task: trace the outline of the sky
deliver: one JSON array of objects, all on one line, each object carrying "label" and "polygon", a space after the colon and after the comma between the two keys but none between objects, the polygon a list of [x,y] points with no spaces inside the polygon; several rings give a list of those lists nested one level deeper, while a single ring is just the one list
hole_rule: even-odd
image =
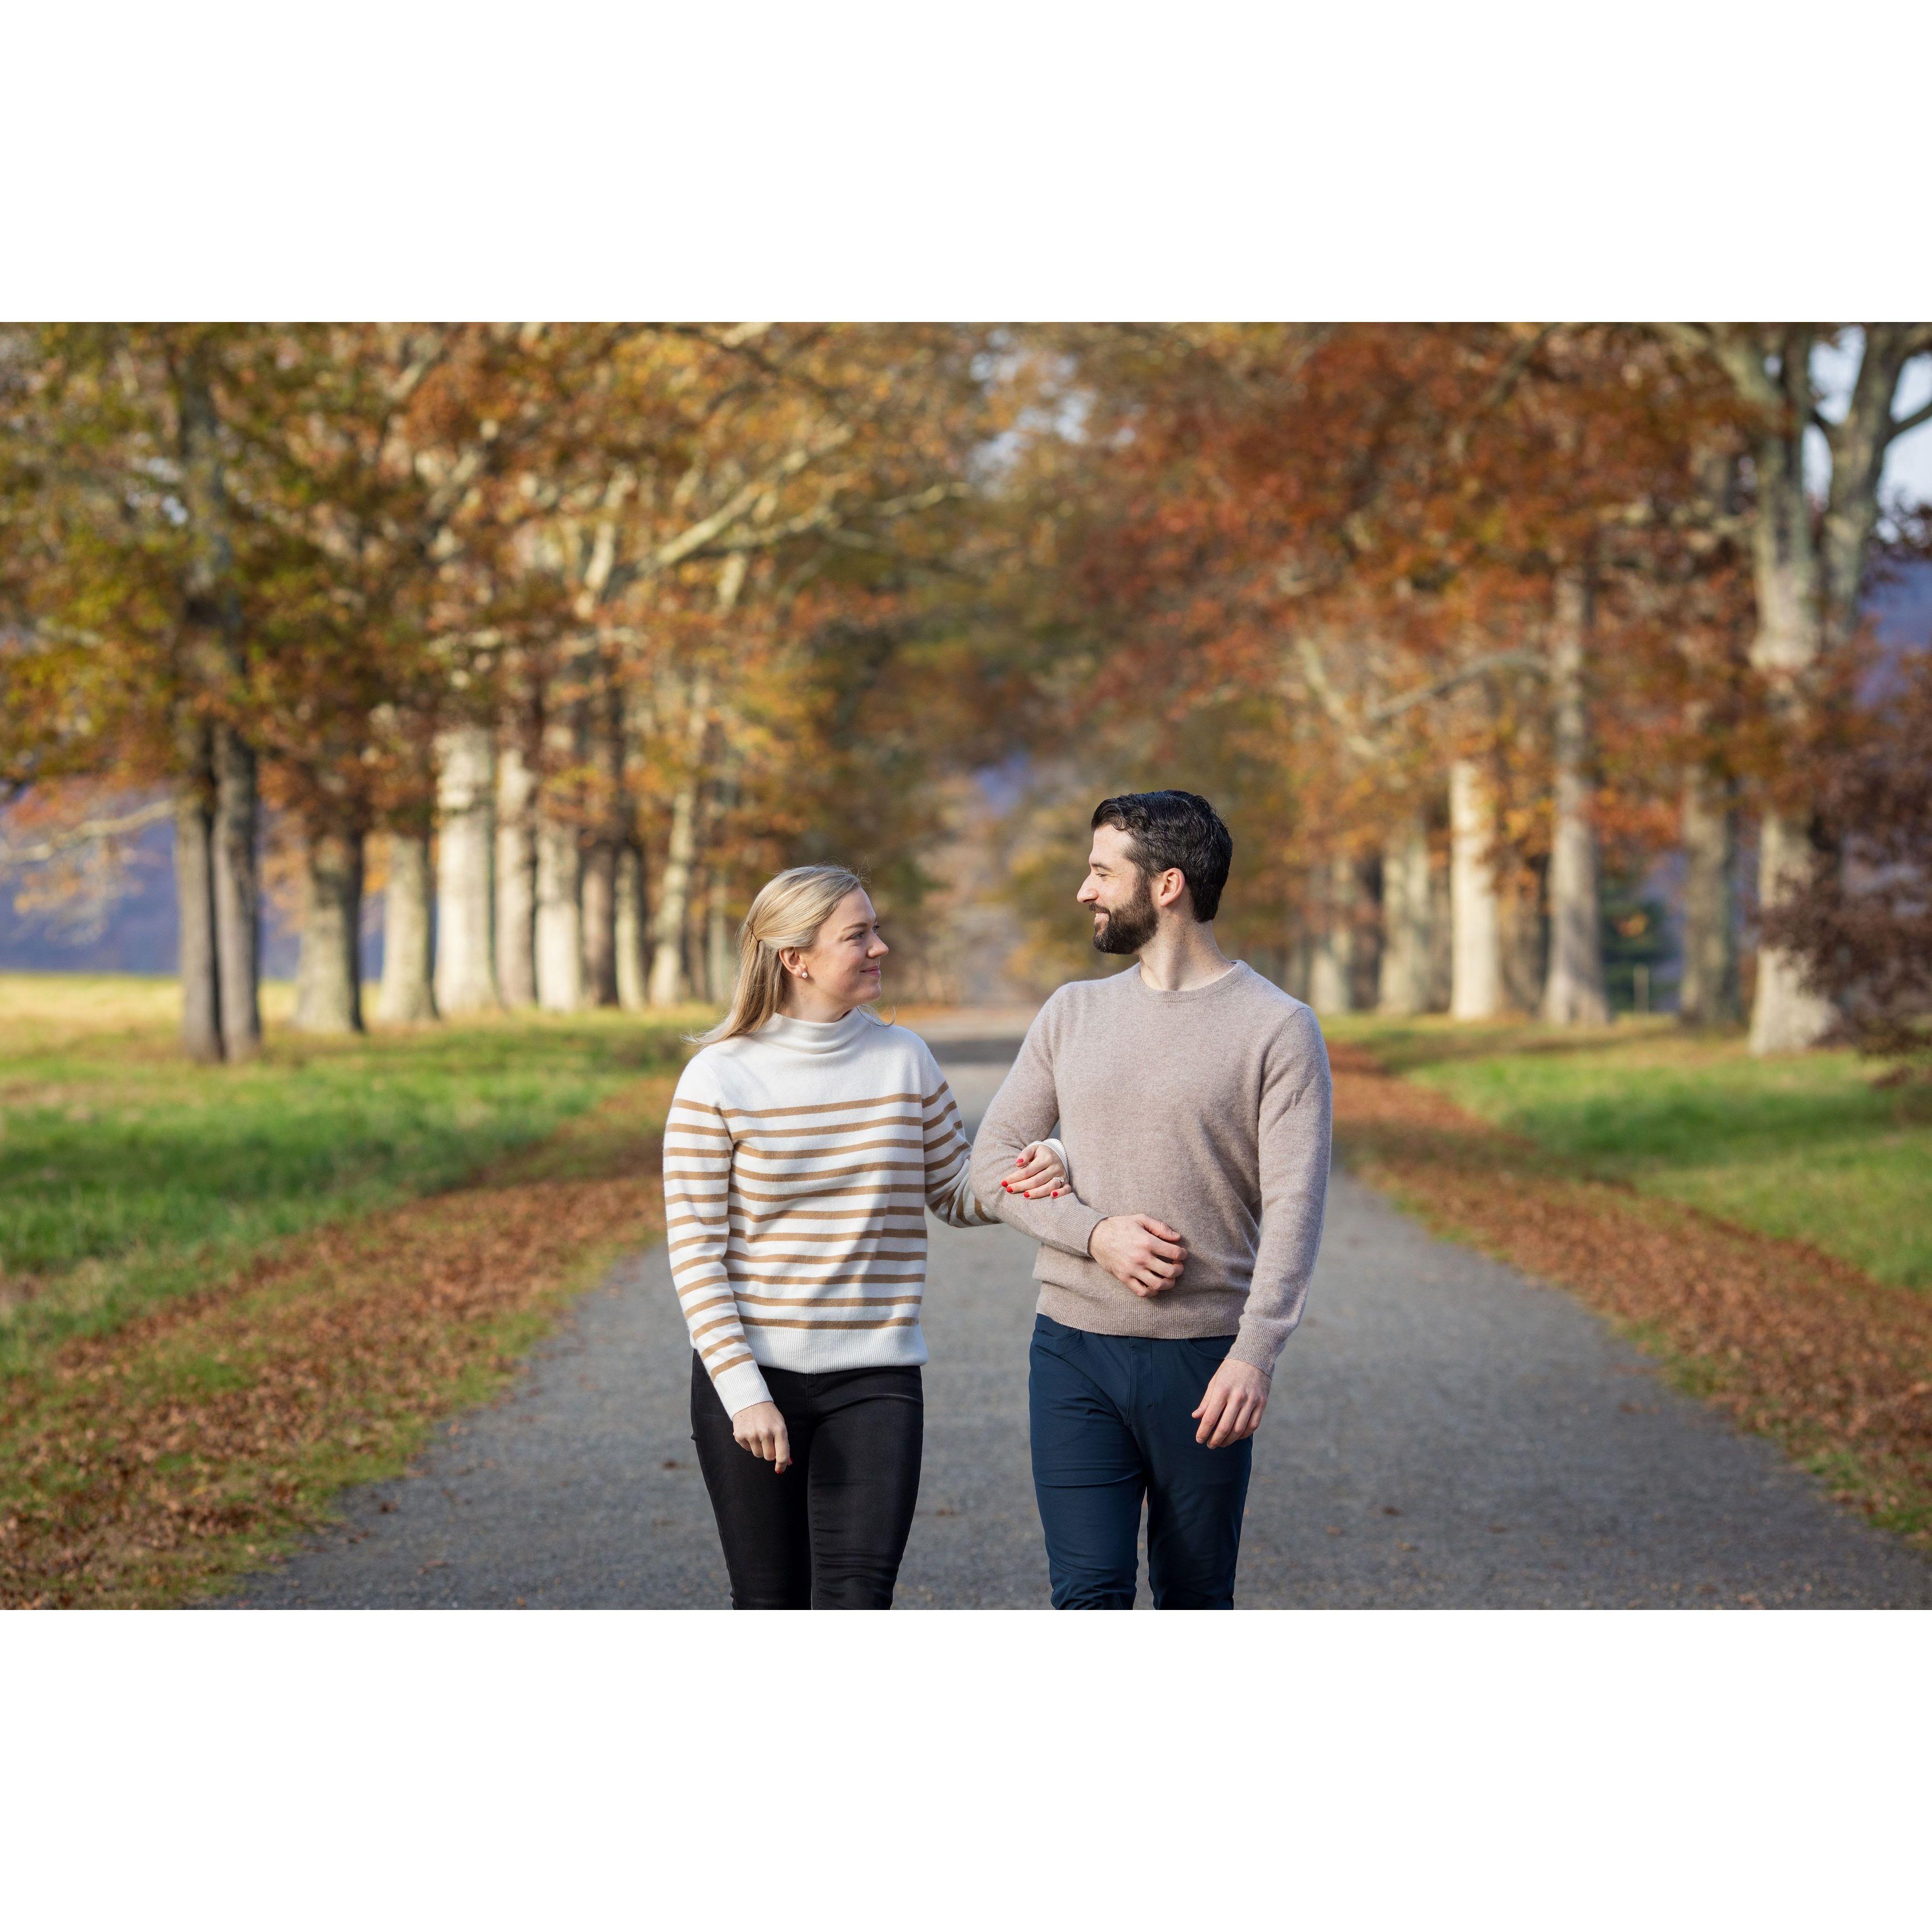
[{"label": "sky", "polygon": [[[1928,422],[1894,442],[1888,452],[1880,484],[1881,502],[1890,503],[1902,499],[1923,504],[1932,502],[1932,422]],[[1859,332],[1852,328],[1840,344],[1814,350],[1811,365],[1814,384],[1820,394],[1822,412],[1834,421],[1840,417],[1856,376],[1862,346]],[[1894,398],[1894,416],[1907,416],[1932,398],[1932,357],[1919,357],[1907,366]],[[1808,437],[1808,475],[1820,494],[1828,471],[1828,459],[1822,433],[1813,430]]]}]

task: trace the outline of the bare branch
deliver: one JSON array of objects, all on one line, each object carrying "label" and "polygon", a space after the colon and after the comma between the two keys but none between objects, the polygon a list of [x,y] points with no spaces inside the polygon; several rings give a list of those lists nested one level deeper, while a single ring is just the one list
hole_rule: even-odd
[{"label": "bare branch", "polygon": [[172,800],[162,799],[119,816],[85,820],[50,838],[28,846],[10,845],[0,841],[0,869],[44,863],[86,846],[130,835],[170,816],[176,808]]},{"label": "bare branch", "polygon": [[1329,678],[1320,650],[1312,638],[1304,632],[1296,640],[1307,686],[1339,728],[1349,750],[1358,758],[1371,764],[1380,760],[1383,748],[1364,732]]},{"label": "bare branch", "polygon": [[734,523],[748,514],[770,490],[849,440],[854,431],[848,425],[829,433],[814,445],[796,446],[781,460],[743,485],[716,509],[633,564],[611,572],[604,586],[604,601],[611,601],[638,580],[660,574],[701,553]]},{"label": "bare branch", "polygon": [[1932,398],[1905,417],[1891,421],[1886,430],[1885,440],[1888,444],[1928,422],[1932,422]]},{"label": "bare branch", "polygon": [[1454,435],[1463,437],[1472,423],[1504,406],[1540,347],[1564,326],[1551,322],[1538,326],[1511,352],[1493,382],[1467,418],[1458,426]]},{"label": "bare branch", "polygon": [[1387,722],[1420,704],[1432,700],[1463,684],[1500,670],[1512,670],[1538,676],[1546,676],[1548,668],[1541,658],[1523,652],[1504,650],[1486,654],[1431,682],[1384,703],[1368,714],[1368,722],[1378,724]]},{"label": "bare branch", "polygon": [[[769,548],[806,534],[843,532],[841,540],[860,548],[868,541],[849,527],[851,520],[828,501],[813,510],[803,512],[781,524],[730,536],[706,547],[704,555],[740,554]],[[966,485],[955,483],[936,484],[914,494],[864,507],[862,514],[868,522],[889,521],[933,507],[948,499],[963,496],[970,494]]]},{"label": "bare branch", "polygon": [[1781,388],[1765,370],[1762,343],[1706,324],[1663,322],[1654,326],[1665,340],[1716,364],[1742,398],[1761,408],[1773,411],[1782,409],[1786,399]]}]

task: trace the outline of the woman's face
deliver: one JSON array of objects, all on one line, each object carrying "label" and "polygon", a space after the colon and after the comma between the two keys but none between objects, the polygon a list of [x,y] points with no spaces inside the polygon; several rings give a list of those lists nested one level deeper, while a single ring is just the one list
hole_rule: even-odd
[{"label": "woman's face", "polygon": [[788,963],[794,958],[803,977],[820,995],[844,1009],[876,1000],[882,989],[882,962],[890,950],[879,934],[878,917],[867,893],[856,889],[846,896],[824,923],[810,949],[787,956]]}]

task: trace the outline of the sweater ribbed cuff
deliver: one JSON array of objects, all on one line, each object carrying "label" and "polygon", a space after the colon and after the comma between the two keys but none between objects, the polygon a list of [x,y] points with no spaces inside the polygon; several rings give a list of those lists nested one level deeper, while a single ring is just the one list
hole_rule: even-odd
[{"label": "sweater ribbed cuff", "polygon": [[1070,1254],[1090,1258],[1089,1245],[1094,1230],[1108,1216],[1069,1195],[1055,1205],[1058,1212],[1054,1232],[1046,1238],[1048,1244],[1060,1248]]},{"label": "sweater ribbed cuff", "polygon": [[770,1395],[757,1363],[748,1360],[734,1364],[712,1378],[714,1387],[728,1414],[733,1416],[758,1403],[771,1401]]},{"label": "sweater ribbed cuff", "polygon": [[1287,1333],[1243,1321],[1227,1357],[1255,1366],[1271,1378],[1288,1338]]}]

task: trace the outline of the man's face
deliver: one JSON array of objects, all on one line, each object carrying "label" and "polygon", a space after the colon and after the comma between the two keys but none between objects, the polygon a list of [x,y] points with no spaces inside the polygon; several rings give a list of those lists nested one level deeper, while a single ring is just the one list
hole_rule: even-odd
[{"label": "man's face", "polygon": [[1153,937],[1159,919],[1148,878],[1132,857],[1130,837],[1117,827],[1103,825],[1094,830],[1088,874],[1076,898],[1094,914],[1093,945],[1102,953],[1129,956],[1138,953]]}]

